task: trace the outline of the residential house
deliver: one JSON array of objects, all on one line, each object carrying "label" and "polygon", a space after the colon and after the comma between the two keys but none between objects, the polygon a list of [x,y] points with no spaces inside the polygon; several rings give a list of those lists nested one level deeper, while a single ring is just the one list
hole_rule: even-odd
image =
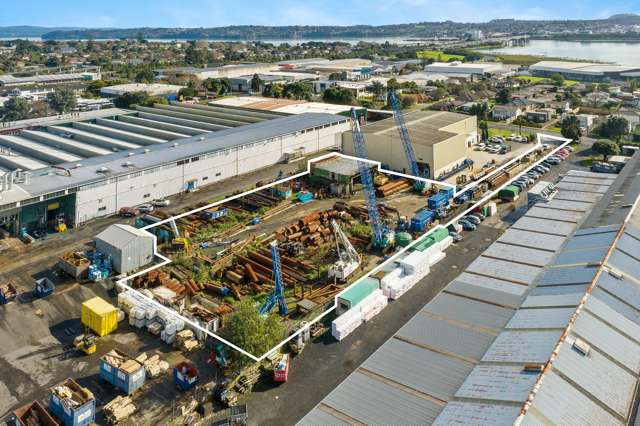
[{"label": "residential house", "polygon": [[492,108],[491,113],[492,118],[498,120],[502,120],[510,122],[512,121],[523,113],[522,109],[516,105],[512,103],[508,104],[502,105],[497,105]]}]

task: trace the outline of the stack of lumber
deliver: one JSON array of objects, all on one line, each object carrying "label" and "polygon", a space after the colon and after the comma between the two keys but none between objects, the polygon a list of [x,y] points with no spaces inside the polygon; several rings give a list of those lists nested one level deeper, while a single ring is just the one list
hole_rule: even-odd
[{"label": "stack of lumber", "polygon": [[399,192],[404,191],[408,189],[412,186],[408,179],[399,179],[392,181],[388,182],[380,186],[376,190],[376,192],[379,197],[385,197],[393,194]]},{"label": "stack of lumber", "polygon": [[145,369],[146,375],[149,378],[155,378],[166,372],[170,367],[169,363],[165,361],[161,360],[158,354],[156,354],[150,357],[147,357],[146,353],[142,353],[141,355],[136,358],[136,361],[142,364]]},{"label": "stack of lumber", "polygon": [[185,352],[189,352],[195,349],[200,345],[194,334],[192,330],[186,329],[181,331],[176,334],[176,344],[181,351]]},{"label": "stack of lumber", "polygon": [[103,407],[103,412],[108,423],[111,424],[116,424],[126,419],[134,413],[135,413],[137,409],[129,396],[118,396]]}]

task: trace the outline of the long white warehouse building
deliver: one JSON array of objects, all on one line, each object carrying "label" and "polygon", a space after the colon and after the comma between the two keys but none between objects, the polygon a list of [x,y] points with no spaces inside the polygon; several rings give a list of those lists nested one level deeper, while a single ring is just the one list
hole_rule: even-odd
[{"label": "long white warehouse building", "polygon": [[[43,168],[33,167],[27,178],[18,172],[14,172],[15,179],[6,179],[0,186],[0,226],[4,225],[14,233],[25,227],[28,231],[45,228],[58,214],[64,214],[68,224],[74,226],[98,217],[114,214],[122,207],[135,206],[151,200],[176,194],[276,164],[284,159],[287,153],[302,150],[305,155],[341,145],[341,134],[350,128],[348,117],[330,114],[307,113],[293,116],[272,116],[262,121],[248,120],[237,126],[183,138],[177,138],[161,143],[142,144],[141,140],[136,140],[135,148],[125,149],[112,153],[54,165]],[[201,113],[222,118],[222,112],[204,107]],[[64,129],[70,131],[82,129],[82,123]],[[95,132],[98,126],[91,125],[81,131]],[[179,108],[175,105],[171,112],[177,115]]]}]

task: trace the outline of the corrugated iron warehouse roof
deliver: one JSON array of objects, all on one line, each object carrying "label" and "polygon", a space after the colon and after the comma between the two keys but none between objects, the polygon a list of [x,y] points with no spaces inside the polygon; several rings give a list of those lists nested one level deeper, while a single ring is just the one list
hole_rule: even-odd
[{"label": "corrugated iron warehouse roof", "polygon": [[640,155],[636,155],[619,176],[577,171],[570,171],[561,181],[557,195],[549,202],[536,204],[472,264],[306,416],[298,424],[438,424],[510,425],[519,420],[523,424],[568,424],[583,425],[628,424],[631,420],[640,370],[640,213],[637,209],[627,222],[628,204],[619,202],[621,188],[625,188],[624,201],[634,202],[640,192]]}]

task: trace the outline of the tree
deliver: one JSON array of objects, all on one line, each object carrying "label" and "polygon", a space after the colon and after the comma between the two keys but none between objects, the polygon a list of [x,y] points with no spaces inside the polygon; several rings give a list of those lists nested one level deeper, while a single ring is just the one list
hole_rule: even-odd
[{"label": "tree", "polygon": [[[225,322],[225,326],[223,330],[223,337],[230,342],[242,348],[246,351],[253,354],[261,354],[272,348],[284,338],[284,328],[279,317],[275,314],[262,317],[259,313],[258,307],[250,300],[245,300],[234,305],[234,313]],[[237,351],[232,351],[231,358],[231,367],[239,369],[253,362],[251,359],[243,355]]]},{"label": "tree", "polygon": [[403,95],[401,98],[401,105],[403,109],[405,109],[410,107],[416,104],[416,97],[412,95]]},{"label": "tree", "polygon": [[496,102],[502,104],[506,104],[512,101],[511,93],[510,89],[507,87],[503,87],[497,92],[496,97]]},{"label": "tree", "polygon": [[563,75],[559,73],[555,73],[550,76],[550,79],[553,81],[554,85],[559,87],[563,86],[565,80]]},{"label": "tree", "polygon": [[47,98],[49,103],[51,107],[59,113],[65,113],[70,111],[77,106],[77,102],[75,93],[73,90],[66,88],[57,88],[52,92],[48,94]]},{"label": "tree", "polygon": [[375,95],[381,95],[385,93],[385,87],[380,81],[376,80],[372,82],[372,84],[366,89]]},{"label": "tree", "polygon": [[8,122],[22,120],[30,118],[31,106],[27,100],[23,98],[19,97],[12,97],[7,101],[6,101],[0,112],[1,117],[3,122]]},{"label": "tree", "polygon": [[481,140],[485,140],[485,141],[489,139],[489,130],[488,123],[485,121],[480,121],[479,126],[481,133]]},{"label": "tree", "polygon": [[148,92],[139,91],[141,92],[131,92],[121,95],[114,99],[114,105],[119,108],[131,108],[132,105],[141,105],[145,103],[149,98]]},{"label": "tree", "polygon": [[155,79],[155,75],[153,71],[149,68],[144,68],[137,73],[134,79],[136,82],[141,83],[152,83]]},{"label": "tree", "polygon": [[210,92],[214,92],[216,96],[224,95],[231,92],[231,88],[232,88],[230,80],[228,78],[224,78],[218,79],[208,78],[203,82],[203,86],[206,90]]},{"label": "tree", "polygon": [[632,92],[638,90],[639,84],[638,86],[638,82],[636,79],[632,79],[630,80],[629,81],[629,91]]},{"label": "tree", "polygon": [[266,97],[281,98],[283,97],[284,91],[284,86],[280,83],[270,83],[272,84],[267,84],[264,88],[262,92],[262,95]]},{"label": "tree", "polygon": [[476,115],[477,117],[481,119],[486,120],[488,115],[489,109],[489,105],[485,102],[481,103],[474,103],[471,107],[469,111],[472,115]]},{"label": "tree", "polygon": [[185,51],[185,62],[190,65],[204,65],[207,61],[207,57],[206,52],[196,48],[195,44],[194,42],[190,42]]},{"label": "tree", "polygon": [[619,141],[622,136],[628,133],[629,125],[628,121],[625,117],[609,116],[607,120],[600,125],[599,132],[601,136]]},{"label": "tree", "polygon": [[305,100],[310,101],[313,97],[313,90],[312,86],[308,83],[304,82],[294,82],[284,86],[283,97],[292,99],[301,100]]},{"label": "tree", "polygon": [[352,105],[355,101],[355,97],[352,91],[346,88],[344,88],[334,85],[324,91],[323,96],[323,101],[328,103],[348,105]]},{"label": "tree", "polygon": [[263,81],[259,76],[258,74],[254,74],[251,80],[251,90],[254,92],[260,92],[262,86],[264,82]]},{"label": "tree", "polygon": [[197,92],[195,88],[191,87],[184,87],[186,88],[181,88],[178,93],[178,97],[181,98],[185,98],[183,97],[190,98],[195,97]]},{"label": "tree", "polygon": [[328,80],[335,81],[346,81],[347,79],[347,73],[343,71],[344,72],[337,72],[329,74],[328,79]]},{"label": "tree", "polygon": [[620,150],[618,145],[614,142],[609,140],[598,140],[593,144],[592,149],[593,151],[602,155],[605,163],[610,155],[615,155],[619,154]]},{"label": "tree", "polygon": [[579,119],[573,115],[569,115],[564,118],[561,123],[561,133],[563,137],[574,140],[575,141],[579,140],[582,135]]}]

